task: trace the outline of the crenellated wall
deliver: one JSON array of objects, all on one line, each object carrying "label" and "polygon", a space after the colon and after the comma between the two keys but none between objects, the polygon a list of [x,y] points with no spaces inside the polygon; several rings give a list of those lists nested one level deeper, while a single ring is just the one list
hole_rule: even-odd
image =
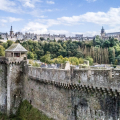
[{"label": "crenellated wall", "polygon": [[58,69],[39,68],[30,67],[29,66],[28,73],[29,77],[32,78],[39,80],[48,82],[50,81],[54,81],[56,83],[62,83],[70,85],[72,84],[74,85],[78,85],[87,86],[100,89],[100,88],[109,90],[112,89],[112,91],[116,91],[120,92],[120,70],[116,69],[115,68],[113,72],[112,69],[77,69],[71,68],[71,72],[70,70]]},{"label": "crenellated wall", "polygon": [[118,120],[120,114],[119,107],[120,109],[119,101],[120,103],[119,88],[119,76],[120,70],[115,70],[113,71],[109,69],[103,70],[97,69],[74,69],[74,67],[71,67],[71,70],[58,69],[38,68],[37,68],[29,66],[25,70],[28,71],[28,75],[24,80],[24,85],[26,85],[24,88],[24,99],[26,99],[35,107],[42,111],[49,116],[52,117],[57,120],[111,120]]},{"label": "crenellated wall", "polygon": [[113,69],[76,69],[72,65],[70,70],[60,69],[37,68],[27,65],[26,61],[22,61],[11,59],[1,58],[0,61],[0,112],[6,113],[9,115],[10,113],[15,114],[20,102],[26,98],[33,106],[42,111],[47,115],[57,120],[120,120],[120,86],[120,70],[116,69],[112,70]]}]

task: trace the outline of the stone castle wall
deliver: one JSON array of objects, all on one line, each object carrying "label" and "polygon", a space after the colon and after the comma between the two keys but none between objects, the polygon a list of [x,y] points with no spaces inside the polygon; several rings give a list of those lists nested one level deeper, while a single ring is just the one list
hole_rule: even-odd
[{"label": "stone castle wall", "polygon": [[55,118],[53,119],[62,120],[104,120],[117,120],[119,117],[120,112],[119,109],[120,108],[119,104],[120,100],[119,93],[119,70],[98,70],[82,69],[78,70],[71,67],[71,70],[55,69],[39,68],[31,67],[29,66],[27,70],[28,71],[28,75],[25,80],[24,83],[25,87],[24,88],[24,99],[26,99],[35,107],[42,111],[49,116]]},{"label": "stone castle wall", "polygon": [[0,110],[2,113],[6,112],[7,106],[7,102],[6,104],[7,100],[7,81],[6,76],[7,70],[7,66],[3,64],[0,64]]},{"label": "stone castle wall", "polygon": [[8,70],[7,77],[7,111],[8,115],[10,113],[15,114],[19,105],[22,100],[23,88],[23,81],[22,77],[23,79],[22,74],[23,74],[22,71],[22,65],[20,64],[10,64],[6,66],[8,67],[7,70]]},{"label": "stone castle wall", "polygon": [[120,119],[120,96],[119,94],[120,90],[119,85],[120,81],[119,76],[120,78],[120,70],[114,69],[113,71],[109,69],[104,70],[82,69],[74,69],[74,66],[71,67],[71,70],[58,69],[38,68],[33,67],[26,65],[26,61],[11,63],[4,58],[0,60],[0,112],[7,113],[11,113],[15,114],[20,102],[25,99],[26,99],[35,107],[42,111],[49,116],[57,120],[112,120],[116,120]]},{"label": "stone castle wall", "polygon": [[[23,96],[22,98],[23,90],[23,63],[25,62],[17,63],[15,60],[15,64],[13,61],[12,64],[7,61],[7,59],[3,58],[1,58],[0,61],[0,112],[5,113],[9,114],[7,115],[14,114],[15,114],[19,105],[22,100]],[[4,59],[6,60],[3,60]]]},{"label": "stone castle wall", "polygon": [[28,72],[29,77],[34,78],[38,80],[42,80],[47,82],[52,81],[53,81],[57,84],[59,83],[63,83],[67,85],[78,85],[87,86],[100,89],[100,88],[109,90],[112,89],[112,91],[116,91],[120,92],[120,70],[114,69],[114,71],[113,71],[110,69],[75,69],[71,67],[71,70],[57,69],[39,68],[29,67]]}]

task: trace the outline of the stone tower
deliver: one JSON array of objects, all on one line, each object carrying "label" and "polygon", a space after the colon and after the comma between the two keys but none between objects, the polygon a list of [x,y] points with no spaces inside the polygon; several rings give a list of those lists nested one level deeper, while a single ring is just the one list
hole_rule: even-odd
[{"label": "stone tower", "polygon": [[14,34],[13,29],[12,31],[12,27],[11,25],[10,34],[11,38],[13,38]]},{"label": "stone tower", "polygon": [[105,35],[105,31],[102,25],[101,33],[101,37],[104,37]]},{"label": "stone tower", "polygon": [[27,51],[24,47],[17,43],[18,44],[14,43],[16,44],[12,44],[5,52],[5,57],[0,57],[0,88],[0,112],[5,113],[9,114],[7,115],[14,114],[15,114],[19,105],[22,100],[23,92],[23,73],[24,75],[23,69],[24,67],[27,63]]}]

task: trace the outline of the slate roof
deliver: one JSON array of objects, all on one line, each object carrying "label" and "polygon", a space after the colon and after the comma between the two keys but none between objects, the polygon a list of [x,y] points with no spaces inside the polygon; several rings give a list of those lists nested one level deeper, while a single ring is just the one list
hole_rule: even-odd
[{"label": "slate roof", "polygon": [[13,43],[9,48],[4,51],[9,52],[27,52],[27,51],[21,44],[17,43]]},{"label": "slate roof", "polygon": [[115,32],[111,33],[106,33],[106,35],[111,35],[115,34],[119,35],[120,33],[120,32]]}]

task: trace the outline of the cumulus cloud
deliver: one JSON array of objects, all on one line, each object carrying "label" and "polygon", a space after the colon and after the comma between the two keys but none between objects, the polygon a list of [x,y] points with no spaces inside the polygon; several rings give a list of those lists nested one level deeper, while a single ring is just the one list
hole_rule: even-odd
[{"label": "cumulus cloud", "polygon": [[55,4],[55,2],[53,1],[46,1],[47,4]]},{"label": "cumulus cloud", "polygon": [[60,21],[65,22],[70,24],[77,23],[81,23],[86,22],[93,23],[101,25],[102,25],[106,24],[104,25],[114,26],[120,24],[120,8],[110,8],[110,9],[107,13],[103,12],[88,12],[84,14],[78,16],[66,17],[62,17],[57,19]]},{"label": "cumulus cloud", "polygon": [[[33,22],[29,22],[24,28],[23,30],[26,31],[38,33],[40,34],[41,33],[45,33],[49,32],[54,33],[52,32],[57,33],[59,32],[60,33],[72,34],[71,35],[74,33],[70,32],[69,32],[65,30],[61,30],[57,31],[53,30],[50,30],[50,26],[51,27],[59,25],[67,25],[74,26],[75,24],[79,24],[92,23],[97,24],[101,26],[104,25],[106,25],[113,28],[109,30],[105,30],[108,32],[120,31],[120,27],[118,27],[120,24],[120,8],[110,8],[108,12],[104,13],[106,12],[88,12],[84,14],[78,16],[74,16],[68,17],[64,16],[60,18],[54,19],[38,19]],[[85,36],[93,36],[97,34],[100,34],[100,31],[94,31],[90,32],[92,31],[88,31],[82,34],[85,34]]]},{"label": "cumulus cloud", "polygon": [[67,30],[60,30],[48,29],[52,26],[55,25],[59,25],[60,23],[53,20],[50,20],[46,21],[46,24],[44,24],[44,19],[43,22],[42,20],[40,24],[38,21],[40,20],[35,21],[37,22],[33,21],[35,22],[30,22],[20,31],[25,32],[29,32],[39,34],[50,34],[48,33],[53,34],[66,34],[66,36],[74,36],[76,34],[84,34],[84,36],[93,36],[99,33],[100,32],[92,31],[88,31],[84,33],[75,32],[71,32]]},{"label": "cumulus cloud", "polygon": [[14,22],[24,20],[20,18],[9,17],[7,17],[8,22]]},{"label": "cumulus cloud", "polygon": [[18,11],[14,8],[15,6],[16,5],[15,2],[8,0],[0,0],[0,10],[3,10],[4,11],[16,13]]},{"label": "cumulus cloud", "polygon": [[2,23],[6,23],[9,22],[10,23],[20,21],[24,19],[12,17],[1,17],[0,20]]},{"label": "cumulus cloud", "polygon": [[39,34],[42,33],[46,33],[47,31],[48,26],[45,25],[37,22],[36,23],[34,22],[29,22],[22,30],[22,32],[29,32],[33,33],[31,32]]},{"label": "cumulus cloud", "polygon": [[43,2],[40,0],[19,0],[22,4],[24,7],[34,8],[36,3],[39,2]]}]

